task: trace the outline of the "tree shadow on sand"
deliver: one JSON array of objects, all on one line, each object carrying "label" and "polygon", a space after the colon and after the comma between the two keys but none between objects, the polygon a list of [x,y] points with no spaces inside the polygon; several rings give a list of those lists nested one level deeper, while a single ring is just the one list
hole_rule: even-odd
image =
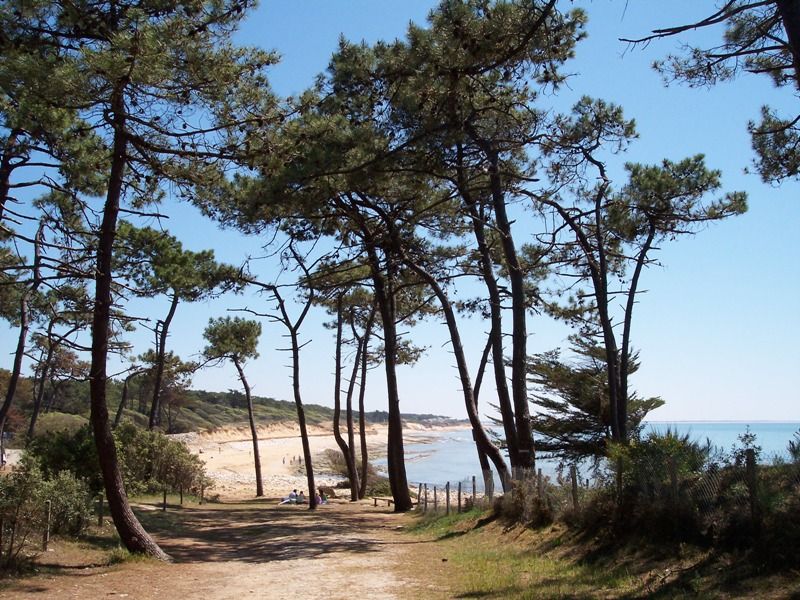
[{"label": "tree shadow on sand", "polygon": [[139,515],[148,531],[153,534],[160,546],[178,563],[239,561],[260,562],[312,558],[331,553],[368,553],[376,550],[386,542],[376,535],[376,529],[391,527],[383,521],[388,515],[353,510],[345,505],[326,505],[312,512],[300,506],[276,506],[233,503],[180,509],[171,512],[141,511]]}]

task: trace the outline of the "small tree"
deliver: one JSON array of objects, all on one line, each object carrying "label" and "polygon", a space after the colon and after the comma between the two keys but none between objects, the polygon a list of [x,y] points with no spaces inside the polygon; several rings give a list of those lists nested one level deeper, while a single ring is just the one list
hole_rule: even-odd
[{"label": "small tree", "polygon": [[258,440],[250,388],[243,369],[244,362],[249,359],[254,359],[258,357],[257,346],[262,329],[261,324],[256,321],[243,319],[238,317],[224,317],[226,318],[211,319],[203,334],[208,344],[202,353],[206,360],[219,362],[226,359],[232,361],[238,373],[246,394],[249,420],[253,442],[253,451],[256,479],[256,497],[264,496]]}]

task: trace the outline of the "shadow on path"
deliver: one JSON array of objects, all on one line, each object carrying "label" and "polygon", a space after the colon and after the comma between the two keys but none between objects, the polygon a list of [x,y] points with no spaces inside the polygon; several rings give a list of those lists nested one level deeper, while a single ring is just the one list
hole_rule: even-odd
[{"label": "shadow on path", "polygon": [[363,505],[329,504],[312,511],[296,506],[276,506],[235,503],[200,507],[184,508],[169,512],[137,511],[145,527],[156,539],[160,546],[179,563],[228,561],[261,562],[310,558],[335,552],[364,553],[376,550],[386,542],[376,535],[376,529],[392,528],[391,515],[368,511]]}]

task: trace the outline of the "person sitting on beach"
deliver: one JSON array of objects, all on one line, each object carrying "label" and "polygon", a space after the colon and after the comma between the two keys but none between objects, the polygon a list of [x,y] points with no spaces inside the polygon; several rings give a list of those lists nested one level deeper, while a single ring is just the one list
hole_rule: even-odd
[{"label": "person sitting on beach", "polygon": [[323,504],[327,503],[327,497],[325,493],[322,488],[320,488],[317,494],[317,504]]},{"label": "person sitting on beach", "polygon": [[297,490],[293,489],[291,493],[285,498],[279,503],[281,504],[294,504],[298,503],[298,499]]},{"label": "person sitting on beach", "polygon": [[296,501],[299,504],[305,504],[307,500],[306,499],[304,492],[301,490],[297,496]]}]

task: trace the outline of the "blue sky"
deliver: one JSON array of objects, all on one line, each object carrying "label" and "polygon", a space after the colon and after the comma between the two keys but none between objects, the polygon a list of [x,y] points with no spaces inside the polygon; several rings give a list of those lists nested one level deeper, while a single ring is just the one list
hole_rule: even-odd
[{"label": "blue sky", "polygon": [[[628,117],[636,118],[640,137],[623,159],[646,163],[704,153],[709,166],[723,171],[724,189],[748,191],[750,212],[664,246],[659,256],[663,266],[648,270],[641,286],[649,291],[642,296],[634,314],[633,340],[643,364],[631,383],[643,395],[662,395],[667,404],[650,415],[655,420],[800,420],[800,300],[800,252],[794,237],[800,223],[797,182],[770,187],[742,170],[753,161],[746,121],[757,118],[761,104],[791,108],[794,99],[788,91],[774,90],[767,78],[750,76],[710,89],[691,89],[674,84],[666,88],[649,63],[677,47],[678,39],[658,41],[643,49],[629,49],[617,38],[641,35],[653,28],[684,22],[712,11],[712,1],[598,0],[563,4],[587,8],[589,38],[578,46],[576,59],[566,69],[575,75],[559,96],[545,99],[556,110],[565,110],[584,93],[622,105]],[[283,61],[271,70],[271,84],[278,94],[302,92],[324,68],[340,37],[371,42],[403,36],[410,19],[422,23],[433,1],[302,0],[289,2],[266,1],[248,18],[238,37],[240,42],[278,50]],[[412,334],[430,348],[418,366],[401,369],[401,407],[404,412],[429,412],[464,417],[464,409],[444,326],[430,322]],[[260,255],[260,242],[229,231],[220,232],[188,206],[171,203],[164,209],[172,218],[165,224],[193,250],[213,246],[219,259],[239,264],[246,255]],[[320,327],[326,316],[313,311],[301,335],[312,342],[303,350],[302,387],[306,403],[332,403],[333,333]],[[179,307],[169,345],[186,359],[202,348],[202,330],[209,316],[221,316],[230,308],[267,308],[265,299],[253,295]],[[265,323],[260,358],[247,367],[255,393],[290,400],[289,356],[274,349],[286,345],[279,327]],[[538,352],[560,346],[569,332],[556,324],[531,317],[529,352]],[[239,387],[232,366],[200,372],[195,378],[195,387],[218,391]],[[486,327],[482,322],[466,321],[463,327],[471,363],[477,366]],[[368,407],[385,409],[383,372],[375,369],[368,384]],[[148,301],[134,305],[137,313],[165,314],[164,302]],[[152,335],[143,331],[134,337],[137,353],[145,351]],[[687,37],[698,42],[711,31]],[[483,400],[492,401],[486,386]],[[3,345],[11,349],[11,334]]]}]

